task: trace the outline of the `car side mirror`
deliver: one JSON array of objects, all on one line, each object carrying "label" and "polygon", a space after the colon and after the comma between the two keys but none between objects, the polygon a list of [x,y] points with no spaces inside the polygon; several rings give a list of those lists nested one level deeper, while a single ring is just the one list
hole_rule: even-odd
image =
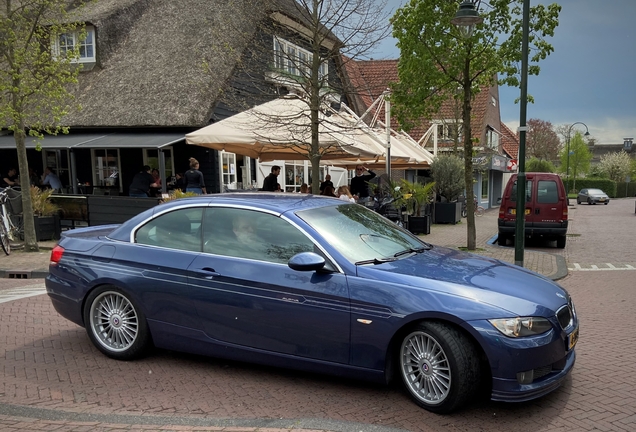
[{"label": "car side mirror", "polygon": [[303,252],[292,256],[288,262],[288,266],[292,269],[298,271],[317,271],[322,269],[325,265],[325,259],[321,256],[313,252]]}]

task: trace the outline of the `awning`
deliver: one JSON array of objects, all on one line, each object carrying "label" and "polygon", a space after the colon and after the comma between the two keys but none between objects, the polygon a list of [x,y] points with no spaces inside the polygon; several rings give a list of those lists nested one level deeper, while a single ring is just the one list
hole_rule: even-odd
[{"label": "awning", "polygon": [[[185,139],[185,133],[114,133],[76,134],[72,134],[46,135],[40,142],[41,148],[46,149],[94,148],[160,148],[174,144]],[[0,150],[9,149],[15,149],[15,141],[13,135],[0,136]],[[38,140],[32,137],[26,137],[26,149],[35,149],[37,144]]]}]

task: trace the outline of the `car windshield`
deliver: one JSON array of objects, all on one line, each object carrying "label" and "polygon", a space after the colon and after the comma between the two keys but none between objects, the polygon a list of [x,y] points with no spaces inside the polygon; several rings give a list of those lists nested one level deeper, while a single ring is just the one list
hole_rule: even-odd
[{"label": "car windshield", "polygon": [[374,212],[362,206],[355,204],[343,204],[343,205],[315,208],[297,212],[296,214],[314,229],[332,246],[350,261],[359,264],[370,264],[390,261],[431,248],[431,246],[397,227],[394,223]]},{"label": "car windshield", "polygon": [[604,192],[602,190],[598,189],[588,189],[588,194],[604,194]]}]

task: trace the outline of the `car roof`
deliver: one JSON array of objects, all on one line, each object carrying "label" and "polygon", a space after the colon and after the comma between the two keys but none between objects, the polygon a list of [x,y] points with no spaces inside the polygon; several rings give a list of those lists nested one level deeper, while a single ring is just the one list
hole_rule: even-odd
[{"label": "car roof", "polygon": [[178,199],[161,204],[143,212],[125,222],[111,233],[108,237],[115,240],[128,241],[130,237],[130,232],[137,226],[157,214],[173,208],[180,208],[186,206],[204,206],[215,205],[237,207],[248,207],[260,209],[280,215],[290,211],[297,211],[328,206],[347,204],[337,198],[316,195],[295,193],[249,192],[242,192],[238,193],[226,193],[203,195]]}]

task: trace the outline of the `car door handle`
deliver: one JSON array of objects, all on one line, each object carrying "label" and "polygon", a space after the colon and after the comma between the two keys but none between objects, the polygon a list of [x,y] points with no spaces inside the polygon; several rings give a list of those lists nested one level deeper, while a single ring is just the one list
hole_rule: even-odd
[{"label": "car door handle", "polygon": [[220,273],[216,272],[213,268],[207,267],[205,267],[199,270],[204,274],[202,276],[206,279],[212,279],[216,276],[220,276]]}]

